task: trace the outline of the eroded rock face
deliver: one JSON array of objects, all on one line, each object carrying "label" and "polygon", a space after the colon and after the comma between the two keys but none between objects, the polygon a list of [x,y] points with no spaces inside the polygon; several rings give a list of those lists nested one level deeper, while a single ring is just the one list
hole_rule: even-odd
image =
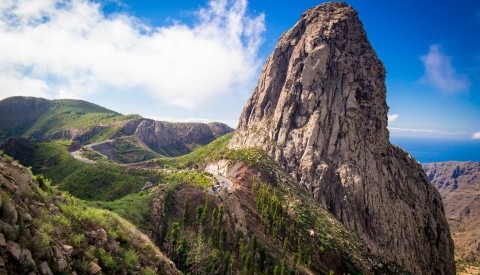
[{"label": "eroded rock face", "polygon": [[421,167],[408,153],[388,142],[385,70],[368,40],[357,12],[345,3],[326,3],[305,12],[296,25],[282,36],[263,69],[257,87],[244,109],[236,132],[230,144],[230,148],[261,147],[308,190],[327,209],[368,243],[372,252],[417,274],[453,274],[455,270],[453,258],[453,244],[439,193],[429,182]]},{"label": "eroded rock face", "polygon": [[457,259],[463,262],[480,263],[480,162],[452,162],[427,163],[422,165],[427,175],[433,184],[438,188],[445,206],[446,215],[451,229],[453,238],[455,245],[455,252]]},{"label": "eroded rock face", "polygon": [[221,123],[212,123],[208,124],[202,123],[173,123],[161,121],[157,121],[146,119],[142,119],[135,128],[134,136],[151,148],[161,153],[168,155],[176,155],[188,153],[191,151],[190,145],[196,144],[199,145],[204,145],[227,133],[234,131],[229,126]]}]

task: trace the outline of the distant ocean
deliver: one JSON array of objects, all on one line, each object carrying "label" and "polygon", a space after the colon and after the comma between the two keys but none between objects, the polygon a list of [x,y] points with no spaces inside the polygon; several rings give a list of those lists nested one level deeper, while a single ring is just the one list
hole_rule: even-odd
[{"label": "distant ocean", "polygon": [[444,139],[417,138],[395,137],[390,138],[391,143],[396,145],[406,150],[421,163],[452,161],[480,161],[480,140],[466,140]]}]

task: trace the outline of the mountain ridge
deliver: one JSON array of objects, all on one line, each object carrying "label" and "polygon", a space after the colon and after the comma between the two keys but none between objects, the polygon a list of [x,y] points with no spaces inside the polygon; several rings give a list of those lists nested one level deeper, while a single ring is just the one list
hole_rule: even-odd
[{"label": "mountain ridge", "polygon": [[200,146],[204,145],[225,134],[234,130],[227,125],[216,121],[209,124],[189,122],[177,123],[151,120],[143,118],[138,115],[124,115],[89,102],[81,100],[49,100],[41,98],[25,97],[12,97],[0,101],[0,140],[15,136],[20,136],[42,141],[66,139],[75,141],[84,144],[127,136],[134,136],[140,147],[146,145],[150,149],[164,156],[173,156],[188,153]]},{"label": "mountain ridge", "polygon": [[450,225],[454,242],[456,247],[455,252],[456,259],[463,265],[474,265],[480,261],[480,195],[480,162],[468,162],[451,161],[447,162],[425,163],[422,166],[430,180],[440,192],[445,206],[446,215]]}]

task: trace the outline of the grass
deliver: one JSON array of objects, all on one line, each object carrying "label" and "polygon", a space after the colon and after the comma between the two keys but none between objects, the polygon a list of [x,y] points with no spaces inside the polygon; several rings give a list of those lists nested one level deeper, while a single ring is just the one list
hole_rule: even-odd
[{"label": "grass", "polygon": [[114,155],[115,159],[120,163],[133,163],[140,162],[148,160],[159,157],[158,154],[150,150],[146,149],[135,143],[127,139],[119,139],[119,141],[112,144],[116,148]]},{"label": "grass", "polygon": [[142,225],[146,225],[151,223],[150,218],[150,206],[153,196],[150,192],[141,192],[139,193],[131,194],[117,200],[113,201],[100,201],[90,202],[89,205],[99,208],[106,209],[116,213],[129,221],[137,226]]},{"label": "grass", "polygon": [[194,167],[194,168],[202,166],[207,161],[221,158],[223,154],[226,150],[226,146],[234,133],[229,133],[202,147],[188,154],[182,156],[169,158],[167,157],[161,158],[156,161],[160,164],[165,167],[182,169],[180,168]]},{"label": "grass", "polygon": [[146,181],[158,183],[163,181],[162,174],[152,171],[130,169],[118,165],[107,163],[88,164],[77,161],[68,153],[67,149],[71,142],[69,141],[55,141],[51,142],[39,142],[38,147],[34,154],[34,161],[33,170],[37,173],[41,173],[52,179],[53,183],[57,185],[63,190],[67,191],[73,195],[82,199],[91,200],[112,200],[117,199],[129,194],[140,191]]},{"label": "grass", "polygon": [[37,120],[27,127],[21,135],[25,137],[43,140],[51,134],[56,132],[75,129],[82,131],[87,131],[99,126],[104,128],[99,133],[81,142],[85,143],[89,143],[106,139],[110,136],[118,129],[113,123],[133,118],[138,119],[142,117],[138,115],[124,115],[85,101],[77,100],[66,100],[54,100],[50,101],[51,105],[49,109]]}]

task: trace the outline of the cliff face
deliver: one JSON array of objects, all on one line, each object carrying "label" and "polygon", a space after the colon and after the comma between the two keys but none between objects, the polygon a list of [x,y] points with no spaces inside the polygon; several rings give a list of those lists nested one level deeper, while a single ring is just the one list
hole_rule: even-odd
[{"label": "cliff face", "polygon": [[464,260],[471,262],[480,260],[480,162],[455,162],[430,163],[422,165],[431,182],[438,188],[444,202],[446,215],[452,232],[453,239],[455,243],[455,254],[458,260]]},{"label": "cliff face", "polygon": [[[195,146],[207,144],[219,137],[234,130],[222,123],[213,123],[209,124],[199,123],[173,123],[144,119],[139,121],[133,133],[133,135],[150,148],[162,154],[172,156],[189,153]],[[127,126],[127,128],[131,128],[131,126]]]},{"label": "cliff face", "polygon": [[356,11],[344,3],[327,3],[311,9],[304,13],[297,24],[282,36],[262,71],[258,85],[243,111],[238,128],[229,146],[233,148],[261,147],[309,191],[327,209],[368,243],[372,252],[415,273],[453,274],[455,270],[453,258],[453,244],[439,193],[429,182],[421,167],[408,153],[389,143],[384,67],[370,44]]}]

